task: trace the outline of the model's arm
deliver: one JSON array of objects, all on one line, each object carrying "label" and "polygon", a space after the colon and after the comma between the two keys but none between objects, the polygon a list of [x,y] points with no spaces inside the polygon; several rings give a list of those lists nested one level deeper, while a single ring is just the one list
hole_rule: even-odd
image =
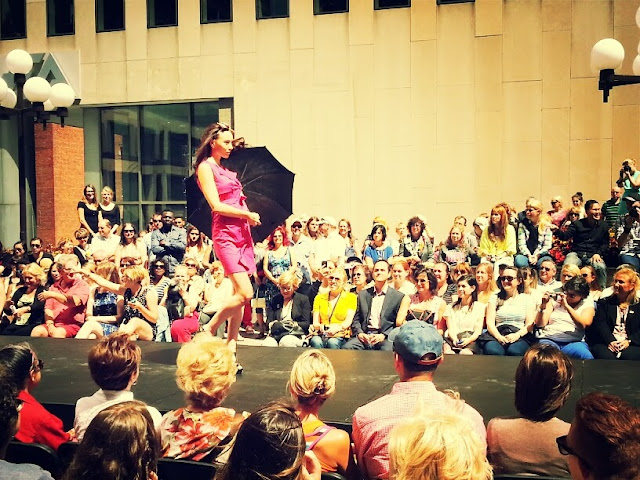
[{"label": "model's arm", "polygon": [[218,214],[229,217],[246,219],[252,225],[260,225],[260,218],[258,213],[243,210],[226,204],[220,201],[212,170],[211,168],[203,163],[201,163],[198,168],[196,173],[204,196],[208,203],[212,211]]}]

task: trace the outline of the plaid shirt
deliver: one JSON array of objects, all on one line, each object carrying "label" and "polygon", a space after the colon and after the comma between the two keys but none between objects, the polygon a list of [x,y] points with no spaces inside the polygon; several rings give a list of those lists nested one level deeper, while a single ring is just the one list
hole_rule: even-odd
[{"label": "plaid shirt", "polygon": [[418,402],[423,402],[428,411],[450,411],[456,408],[461,408],[460,413],[470,421],[486,446],[486,431],[482,417],[477,411],[467,404],[455,400],[442,392],[437,391],[433,383],[429,381],[412,381],[410,382],[398,382],[393,387],[391,393],[357,409],[353,417],[353,427],[352,434],[358,463],[365,477],[371,479],[387,479],[389,475],[389,459],[388,446],[389,436],[392,428],[402,420],[415,414]]}]

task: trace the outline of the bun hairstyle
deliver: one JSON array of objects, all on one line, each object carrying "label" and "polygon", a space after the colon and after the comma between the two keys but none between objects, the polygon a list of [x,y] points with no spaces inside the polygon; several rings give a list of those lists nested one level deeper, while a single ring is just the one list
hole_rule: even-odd
[{"label": "bun hairstyle", "polygon": [[0,349],[0,371],[5,379],[12,385],[15,390],[19,391],[25,388],[31,372],[34,367],[36,359],[35,355],[31,347],[28,343],[24,342],[18,344],[8,345]]},{"label": "bun hairstyle", "polygon": [[322,352],[318,350],[309,350],[301,354],[295,361],[290,374],[289,385],[289,389],[293,399],[300,404],[319,408],[323,403],[335,393],[335,383],[336,377],[334,368],[327,356]]}]

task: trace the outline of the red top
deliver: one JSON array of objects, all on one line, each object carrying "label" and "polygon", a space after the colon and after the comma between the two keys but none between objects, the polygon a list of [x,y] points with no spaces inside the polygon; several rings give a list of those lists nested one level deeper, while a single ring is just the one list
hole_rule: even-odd
[{"label": "red top", "polygon": [[72,325],[76,324],[80,325],[85,321],[86,305],[88,300],[90,289],[88,284],[79,275],[75,275],[71,284],[65,287],[62,286],[61,281],[55,282],[48,290],[54,292],[61,293],[68,296],[76,296],[80,301],[80,305],[75,305],[70,301],[65,304],[50,298],[45,301],[45,310],[50,310],[55,324],[68,324]]},{"label": "red top", "polygon": [[49,412],[29,393],[25,390],[22,390],[17,397],[23,401],[23,405],[20,415],[20,428],[14,439],[24,443],[38,443],[46,445],[57,451],[59,445],[70,440],[70,435],[63,428],[63,422],[57,417]]}]

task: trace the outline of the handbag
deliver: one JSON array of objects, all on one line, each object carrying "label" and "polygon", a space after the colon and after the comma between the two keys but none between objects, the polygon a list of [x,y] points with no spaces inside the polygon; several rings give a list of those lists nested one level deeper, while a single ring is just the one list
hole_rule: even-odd
[{"label": "handbag", "polygon": [[270,331],[270,335],[279,342],[284,335],[292,335],[301,338],[305,336],[305,332],[299,324],[293,320],[283,320],[281,321],[276,321],[272,323]]},{"label": "handbag", "polygon": [[[343,338],[347,339],[351,337],[351,327],[347,328],[333,334],[330,338]],[[328,318],[328,324],[325,324],[325,326],[331,325],[330,324],[336,308],[340,300],[342,293],[341,291],[338,297]],[[326,332],[322,331],[321,332],[315,331],[312,333],[310,333],[309,337],[314,336],[320,335],[324,336],[328,336]]]},{"label": "handbag", "polygon": [[[490,341],[497,341],[495,337],[489,333],[488,329],[480,335],[476,341],[476,342],[481,349]],[[520,330],[518,327],[511,325],[498,325],[497,328],[498,332],[503,336],[518,332]],[[529,332],[521,338],[521,339],[531,345],[537,342],[537,340],[533,334]]]}]

